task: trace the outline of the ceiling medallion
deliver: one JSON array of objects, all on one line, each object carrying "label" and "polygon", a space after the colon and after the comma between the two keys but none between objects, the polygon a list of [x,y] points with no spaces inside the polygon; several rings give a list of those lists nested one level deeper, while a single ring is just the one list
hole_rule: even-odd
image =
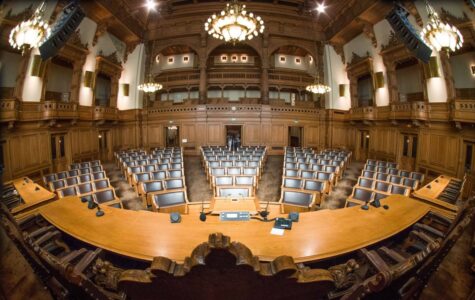
[{"label": "ceiling medallion", "polygon": [[218,14],[214,14],[210,17],[208,19],[204,26],[209,35],[213,36],[214,38],[234,43],[248,39],[249,40],[263,33],[265,27],[262,18],[246,11],[246,5],[239,4],[237,0],[233,0],[232,2],[227,4],[225,9]]},{"label": "ceiling medallion", "polygon": [[40,6],[36,9],[33,15],[27,20],[22,21],[21,23],[14,27],[10,33],[9,42],[12,47],[21,50],[23,55],[29,49],[38,47],[47,39],[51,32],[51,29],[47,22],[43,20],[43,15],[46,7],[45,2],[42,2]]},{"label": "ceiling medallion", "polygon": [[428,46],[437,51],[444,50],[453,52],[461,48],[463,43],[463,38],[459,30],[454,26],[443,22],[428,1],[426,1],[426,7],[428,14],[429,19],[428,23],[421,32],[421,36],[424,41]]}]

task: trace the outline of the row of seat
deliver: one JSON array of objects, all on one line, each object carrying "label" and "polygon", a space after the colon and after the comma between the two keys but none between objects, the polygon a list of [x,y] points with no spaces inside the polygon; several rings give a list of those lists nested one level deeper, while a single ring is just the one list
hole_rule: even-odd
[{"label": "row of seat", "polygon": [[362,170],[380,173],[384,173],[386,174],[415,179],[419,181],[422,184],[424,180],[424,174],[423,174],[419,172],[412,172],[405,170],[401,170],[396,168],[388,167],[380,167],[372,165],[368,165],[366,164]]},{"label": "row of seat", "polygon": [[80,169],[93,167],[100,166],[101,166],[101,164],[100,160],[95,160],[91,161],[78,163],[74,163],[70,165],[70,170]]},{"label": "row of seat", "polygon": [[[384,181],[395,184],[409,186],[407,187],[411,187],[412,190],[416,190],[419,186],[420,184],[420,180],[409,177],[404,177],[396,175],[391,175],[387,173],[381,173],[363,170],[360,177],[377,180],[380,181]],[[416,174],[417,175],[418,174],[414,172],[414,174]]]},{"label": "row of seat", "polygon": [[[108,178],[106,178],[104,173],[97,177],[101,177],[104,175],[104,178],[99,178],[95,179],[94,177],[89,177],[85,176],[69,177],[65,179],[61,179],[56,181],[53,181],[49,183],[49,189],[53,192],[58,192],[59,190],[64,188],[78,185],[93,182],[100,182],[97,184],[101,184],[101,186],[105,186],[106,187],[110,186]],[[104,181],[108,183],[105,185]]]},{"label": "row of seat", "polygon": [[290,191],[299,190],[307,192],[314,193],[316,197],[316,204],[318,205],[323,202],[326,196],[329,192],[330,187],[329,182],[325,180],[307,179],[284,177],[281,188],[284,192],[284,190]]},{"label": "row of seat", "polygon": [[245,187],[246,188],[250,188],[250,197],[256,196],[255,195],[257,187],[257,176],[253,175],[217,175],[212,177],[212,183],[211,181],[214,196],[219,198],[220,192],[220,188],[238,187],[239,188]]},{"label": "row of seat", "polygon": [[367,165],[375,166],[380,167],[394,168],[398,168],[398,164],[394,162],[385,161],[372,159],[367,159],[366,164]]},{"label": "row of seat", "polygon": [[[72,177],[82,176],[83,177],[87,177],[87,175],[103,172],[103,169],[101,165],[97,166],[87,168],[75,169],[68,171],[64,171],[56,173],[46,174],[48,175],[43,176],[43,181],[46,187],[47,186],[48,186],[50,182],[51,182]],[[99,176],[101,175],[96,175]],[[91,180],[86,180],[89,181]]]},{"label": "row of seat", "polygon": [[[363,205],[370,202],[383,199],[390,195],[397,194],[406,196],[410,196],[410,188],[395,184],[389,184],[385,182],[378,182],[383,184],[380,186],[375,186],[374,189],[370,189],[358,186],[354,187],[351,195],[346,199],[345,207],[357,206],[358,205]],[[381,190],[376,189],[381,187]]]},{"label": "row of seat", "polygon": [[151,206],[152,202],[150,198],[152,194],[161,191],[169,190],[184,189],[186,190],[186,186],[184,180],[181,178],[173,178],[169,179],[155,179],[144,181],[139,181],[137,185],[137,193],[142,200],[143,205],[146,207]]}]

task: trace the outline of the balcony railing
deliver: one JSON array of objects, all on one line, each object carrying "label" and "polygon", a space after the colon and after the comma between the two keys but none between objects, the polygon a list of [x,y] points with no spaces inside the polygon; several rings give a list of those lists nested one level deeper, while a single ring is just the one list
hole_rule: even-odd
[{"label": "balcony railing", "polygon": [[93,119],[97,121],[101,120],[108,121],[114,121],[118,119],[118,110],[117,108],[109,107],[98,106],[94,107],[94,112]]},{"label": "balcony railing", "polygon": [[17,120],[18,116],[19,107],[19,103],[17,100],[11,99],[13,100],[4,100],[0,101],[0,121],[4,122],[8,122]]},{"label": "balcony railing", "polygon": [[366,106],[368,107],[359,107],[350,109],[350,119],[353,120],[366,120],[371,121],[376,119],[376,108],[371,106]]},{"label": "balcony railing", "polygon": [[396,120],[403,120],[401,119],[408,120],[412,119],[419,120],[427,120],[429,116],[429,105],[424,102],[411,102],[409,103],[397,103],[391,105],[391,113],[390,118]]},{"label": "balcony railing", "polygon": [[451,115],[451,119],[454,121],[458,122],[462,122],[475,123],[475,100],[455,100],[452,108]]},{"label": "balcony railing", "polygon": [[44,119],[74,119],[78,118],[78,112],[77,108],[79,106],[75,103],[68,103],[53,101],[46,101],[41,103],[42,117]]}]

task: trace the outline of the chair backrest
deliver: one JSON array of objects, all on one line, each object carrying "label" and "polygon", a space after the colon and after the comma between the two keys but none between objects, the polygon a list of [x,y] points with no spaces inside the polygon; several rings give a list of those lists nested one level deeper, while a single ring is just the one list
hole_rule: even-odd
[{"label": "chair backrest", "polygon": [[107,190],[102,190],[97,192],[93,194],[96,201],[96,202],[100,204],[103,203],[115,200],[116,199],[115,194],[113,189],[105,189]]},{"label": "chair backrest", "polygon": [[402,182],[402,186],[403,185],[407,187],[411,187],[409,188],[414,189],[416,186],[418,181],[414,179],[410,178],[404,177]]},{"label": "chair backrest", "polygon": [[143,171],[146,172],[152,172],[156,170],[156,166],[152,164],[148,164],[150,165],[144,165],[143,167]]},{"label": "chair backrest", "polygon": [[284,178],[283,181],[283,187],[290,188],[295,188],[300,189],[302,186],[303,181],[301,179],[293,178]]},{"label": "chair backrest", "polygon": [[69,187],[63,188],[58,190],[59,197],[61,198],[69,196],[73,196],[76,195],[76,191],[75,187],[71,186]]},{"label": "chair backrest", "polygon": [[91,168],[92,172],[98,172],[103,171],[103,170],[102,166],[94,166],[92,167]]},{"label": "chair backrest", "polygon": [[77,192],[77,194],[85,194],[89,193],[93,191],[93,186],[91,182],[85,182],[87,183],[83,183],[76,186]]},{"label": "chair backrest", "polygon": [[388,168],[386,167],[378,167],[376,170],[377,172],[382,173],[388,173]]},{"label": "chair backrest", "polygon": [[332,181],[333,179],[333,175],[332,173],[324,172],[317,172],[316,177],[316,179],[321,180],[328,181]]},{"label": "chair backrest", "polygon": [[81,168],[80,170],[79,168],[79,173],[81,174],[85,174],[92,173],[91,170],[91,168]]},{"label": "chair backrest", "polygon": [[339,167],[331,165],[327,165],[326,167],[325,165],[325,170],[323,171],[335,173],[339,171]]},{"label": "chair backrest", "polygon": [[375,190],[379,191],[388,192],[390,185],[388,182],[382,181],[376,181],[374,188]]},{"label": "chair backrest", "polygon": [[361,176],[363,177],[370,178],[374,178],[376,173],[372,171],[367,171],[365,170],[363,171]]},{"label": "chair backrest", "polygon": [[168,170],[169,168],[169,164],[167,163],[163,163],[163,161],[162,159],[162,163],[158,164],[156,167],[157,170]]},{"label": "chair backrest", "polygon": [[399,170],[394,168],[388,168],[388,172],[387,173],[391,175],[399,175]]},{"label": "chair backrest", "polygon": [[422,184],[424,180],[424,174],[417,172],[411,172],[410,177],[417,180]]},{"label": "chair backrest", "polygon": [[66,185],[69,186],[75,185],[78,184],[78,178],[76,177],[69,177],[65,179],[66,181]]},{"label": "chair backrest", "polygon": [[373,192],[369,190],[360,188],[354,188],[353,193],[353,199],[359,200],[367,202],[371,200],[373,196]]},{"label": "chair backrest", "polygon": [[301,171],[301,177],[305,179],[311,179],[315,178],[315,172],[313,171],[309,171],[303,170],[305,171]]},{"label": "chair backrest", "polygon": [[242,169],[239,167],[228,167],[227,170],[227,174],[230,175],[241,175],[242,173]]},{"label": "chair backrest", "polygon": [[77,176],[79,175],[79,171],[77,170],[69,170],[71,171],[67,171],[68,177],[72,177]]},{"label": "chair backrest", "polygon": [[177,205],[182,204],[187,204],[185,192],[183,191],[167,191],[169,192],[165,192],[154,194],[153,196],[153,200],[158,207],[165,207]]},{"label": "chair backrest", "polygon": [[221,166],[224,167],[232,167],[233,165],[233,161],[229,161],[228,160],[224,161],[221,161]]},{"label": "chair backrest", "polygon": [[374,171],[372,172],[376,171],[377,167],[374,165],[365,165],[364,168],[364,170],[369,171]]},{"label": "chair backrest", "polygon": [[368,159],[366,164],[369,165],[377,166],[375,165],[377,165],[377,161],[376,160]]},{"label": "chair backrest", "polygon": [[43,180],[46,185],[50,184],[49,183],[49,182],[56,181],[57,179],[56,174],[50,174],[43,176]]},{"label": "chair backrest", "polygon": [[410,177],[411,172],[405,170],[401,170],[399,176],[404,177]]},{"label": "chair backrest", "polygon": [[82,162],[84,163],[80,163],[80,168],[89,168],[90,167],[90,163],[88,162]]},{"label": "chair backrest", "polygon": [[[92,179],[92,178],[91,174],[84,174],[83,175],[79,175],[78,178],[80,183],[90,182]],[[95,173],[92,174],[93,176]]]},{"label": "chair backrest", "polygon": [[220,162],[218,161],[209,161],[208,164],[209,168],[216,168],[220,167]]},{"label": "chair backrest", "polygon": [[170,168],[173,169],[182,169],[182,167],[183,167],[181,163],[170,163]]},{"label": "chair backrest", "polygon": [[256,167],[244,167],[243,170],[242,174],[245,175],[252,175],[257,176],[258,174],[258,168]]},{"label": "chair backrest", "polygon": [[108,179],[101,179],[93,182],[95,189],[96,190],[100,190],[105,189],[109,187],[110,187],[110,185]]},{"label": "chair backrest", "polygon": [[251,176],[245,175],[242,175],[238,176],[234,176],[235,180],[235,185],[255,186],[255,178],[257,177],[250,175]]},{"label": "chair backrest", "polygon": [[381,193],[375,192],[374,193],[374,200],[380,200],[385,198],[389,196],[389,195]]},{"label": "chair backrest", "polygon": [[138,182],[148,181],[151,180],[151,176],[149,172],[143,172],[145,173],[141,173],[133,174],[134,178],[135,181]]},{"label": "chair backrest", "polygon": [[214,179],[214,184],[217,186],[226,186],[233,185],[233,176],[215,176]]},{"label": "chair backrest", "polygon": [[239,187],[219,187],[217,193],[219,198],[220,197],[250,197],[251,195],[250,188]]},{"label": "chair backrest", "polygon": [[67,185],[66,184],[64,179],[60,179],[60,180],[53,181],[49,183],[50,187],[52,190],[56,190],[62,188],[63,188]]},{"label": "chair backrest", "polygon": [[387,165],[389,168],[397,168],[397,163],[393,162],[388,162]]},{"label": "chair backrest", "polygon": [[310,170],[311,168],[311,166],[309,164],[305,163],[299,163],[298,166],[299,169],[302,170]]},{"label": "chair backrest", "polygon": [[285,168],[288,169],[298,169],[298,164],[296,163],[285,163]]},{"label": "chair backrest", "polygon": [[290,191],[283,190],[282,193],[282,203],[308,207],[312,202],[314,197],[315,196],[311,193],[306,192]]},{"label": "chair backrest", "polygon": [[148,162],[149,165],[154,165],[159,163],[159,160],[156,158],[151,158],[153,159],[149,159]]},{"label": "chair backrest", "polygon": [[64,172],[60,172],[56,173],[56,176],[58,180],[60,179],[64,179],[68,177],[68,176],[67,172],[63,171]]},{"label": "chair backrest", "polygon": [[391,185],[390,189],[390,193],[393,194],[408,195],[409,191],[410,190],[406,187],[399,185]]},{"label": "chair backrest", "polygon": [[315,180],[305,180],[304,187],[302,187],[306,190],[317,191],[322,193],[325,191],[326,183],[325,181]]},{"label": "chair backrest", "polygon": [[128,173],[131,174],[138,173],[142,172],[142,166],[136,166],[132,167],[129,167],[128,169]]},{"label": "chair backrest", "polygon": [[155,181],[141,182],[142,188],[145,193],[147,193],[159,191],[164,190],[163,182],[158,180]]},{"label": "chair backrest", "polygon": [[92,178],[95,180],[101,179],[105,179],[106,177],[105,172],[101,171],[103,172],[92,173]]},{"label": "chair backrest", "polygon": [[183,177],[183,173],[181,169],[177,169],[179,170],[172,170],[168,171],[168,177],[171,178],[179,178]]},{"label": "chair backrest", "polygon": [[402,177],[393,175],[391,175],[388,179],[389,182],[392,183],[397,184],[401,184],[402,180]]},{"label": "chair backrest", "polygon": [[374,184],[374,180],[372,179],[361,177],[358,180],[358,186],[364,187],[370,189],[372,189]]},{"label": "chair backrest", "polygon": [[182,179],[168,179],[164,180],[165,189],[175,189],[184,188],[184,183]]},{"label": "chair backrest", "polygon": [[374,179],[382,181],[387,181],[387,180],[390,175],[385,173],[376,173],[376,178]]},{"label": "chair backrest", "polygon": [[153,180],[159,180],[164,179],[168,176],[167,175],[166,171],[162,170],[158,171],[151,172],[151,176]]},{"label": "chair backrest", "polygon": [[234,166],[237,167],[245,167],[247,166],[247,162],[242,160],[236,160],[238,161],[234,161]]},{"label": "chair backrest", "polygon": [[299,177],[299,171],[295,169],[285,169],[284,172],[284,176],[287,177]]},{"label": "chair backrest", "polygon": [[211,168],[210,171],[211,169],[210,173],[212,176],[216,176],[225,175],[226,171],[226,169],[221,167],[219,168]]},{"label": "chair backrest", "polygon": [[312,170],[315,171],[325,171],[326,166],[324,165],[317,164],[313,164],[312,166]]}]

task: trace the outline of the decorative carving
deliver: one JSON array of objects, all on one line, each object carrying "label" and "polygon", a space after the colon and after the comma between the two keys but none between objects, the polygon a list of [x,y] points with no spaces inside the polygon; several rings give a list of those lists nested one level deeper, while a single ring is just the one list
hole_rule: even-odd
[{"label": "decorative carving", "polygon": [[117,290],[117,285],[119,278],[121,274],[124,270],[114,266],[109,262],[98,258],[95,262],[92,268],[92,272],[94,275],[94,282],[99,285],[109,290]]},{"label": "decorative carving", "polygon": [[362,56],[360,56],[357,54],[353,52],[352,53],[352,57],[350,61],[350,64],[356,64],[370,57],[370,53],[368,52],[366,52],[366,55]]},{"label": "decorative carving", "polygon": [[447,10],[442,7],[441,8],[440,18],[444,21],[450,24],[455,25],[463,23],[466,23],[471,21],[470,19],[464,11],[462,17],[457,17],[453,15]]},{"label": "decorative carving", "polygon": [[112,63],[120,66],[121,64],[121,63],[117,56],[117,51],[115,51],[108,55],[105,55],[101,49],[98,54],[98,56],[105,58],[107,60]]},{"label": "decorative carving", "polygon": [[389,39],[387,44],[384,45],[383,43],[381,46],[381,50],[384,51],[388,49],[402,44],[398,37],[397,36],[394,31],[391,31],[389,35]]},{"label": "decorative carving", "polygon": [[88,48],[88,44],[83,44],[80,38],[80,33],[79,28],[77,31],[73,32],[68,40],[68,43],[72,45],[77,47],[86,49]]},{"label": "decorative carving", "polygon": [[418,26],[422,28],[424,25],[421,17],[418,11],[416,5],[415,7],[414,1],[404,1],[403,5],[407,10],[415,19]]},{"label": "decorative carving", "polygon": [[97,44],[99,37],[106,33],[110,23],[111,19],[110,18],[108,19],[104,19],[97,23],[96,31],[95,32],[92,43],[92,46],[94,46]]},{"label": "decorative carving", "polygon": [[340,43],[330,43],[330,44],[334,49],[337,54],[341,57],[343,63],[344,65],[346,61],[345,60],[344,47],[343,47],[344,45]]},{"label": "decorative carving", "polygon": [[34,11],[33,6],[33,4],[29,4],[31,5],[29,6],[21,12],[20,12],[16,14],[12,14],[12,9],[10,9],[7,13],[4,18],[8,20],[16,22],[20,22],[29,18],[33,15]]},{"label": "decorative carving", "polygon": [[358,282],[359,280],[358,276],[354,272],[360,268],[358,263],[354,259],[350,259],[349,261],[344,264],[339,265],[335,266],[329,268],[329,270],[335,280],[336,288],[340,290],[349,288]]},{"label": "decorative carving", "polygon": [[264,298],[273,299],[290,290],[295,298],[319,298],[335,287],[333,274],[327,270],[306,268],[295,264],[292,258],[288,256],[281,256],[270,262],[259,262],[258,257],[253,255],[250,249],[238,242],[231,242],[231,238],[220,233],[210,234],[208,242],[200,244],[192,251],[191,256],[186,258],[182,264],[176,262],[164,257],[156,257],[148,270],[128,270],[123,272],[119,279],[118,288],[133,298],[142,299],[151,299],[155,297],[154,291],[160,290],[160,296],[169,299],[172,295],[177,298],[189,297],[193,295],[199,299],[215,298],[216,293],[227,295],[239,287],[239,296],[243,299],[255,299]]},{"label": "decorative carving", "polygon": [[126,43],[126,48],[124,52],[124,64],[127,61],[128,57],[128,55],[134,51],[136,47],[140,42],[139,40],[134,40],[136,41],[133,41]]},{"label": "decorative carving", "polygon": [[371,42],[374,48],[377,48],[377,41],[376,36],[374,30],[373,24],[367,21],[360,18],[355,18],[356,22],[363,25],[363,26],[362,30],[365,35]]}]

